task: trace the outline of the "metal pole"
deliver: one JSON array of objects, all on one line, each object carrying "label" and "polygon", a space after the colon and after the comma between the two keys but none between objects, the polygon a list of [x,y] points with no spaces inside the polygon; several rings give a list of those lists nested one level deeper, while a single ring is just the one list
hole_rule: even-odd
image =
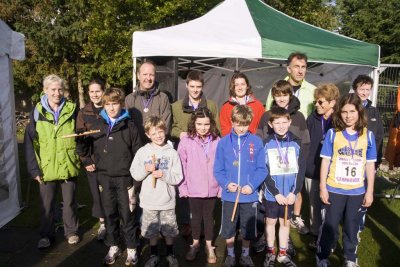
[{"label": "metal pole", "polygon": [[136,75],[137,71],[136,72],[137,68],[137,58],[135,57],[133,57],[133,88],[137,87],[136,86],[137,79]]}]

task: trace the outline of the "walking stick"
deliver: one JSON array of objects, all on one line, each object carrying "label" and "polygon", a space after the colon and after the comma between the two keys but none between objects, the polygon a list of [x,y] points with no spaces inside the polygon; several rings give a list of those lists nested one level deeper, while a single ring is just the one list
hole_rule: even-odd
[{"label": "walking stick", "polygon": [[90,135],[92,134],[101,132],[101,130],[91,130],[89,131],[84,132],[77,134],[70,134],[62,136],[62,138],[66,138],[77,137],[81,136]]},{"label": "walking stick", "polygon": [[235,215],[237,208],[240,194],[241,188],[239,185],[237,188],[237,194],[235,202],[234,207],[232,214],[231,221],[232,222],[234,221]]},{"label": "walking stick", "polygon": [[[155,177],[153,175],[152,177],[153,181],[152,179],[153,188],[156,188],[156,183],[157,181]],[[154,153],[152,156],[152,162],[155,166],[156,162],[156,157]]]},{"label": "walking stick", "polygon": [[284,216],[284,224],[286,227],[287,223],[288,209],[288,205],[285,205]]}]

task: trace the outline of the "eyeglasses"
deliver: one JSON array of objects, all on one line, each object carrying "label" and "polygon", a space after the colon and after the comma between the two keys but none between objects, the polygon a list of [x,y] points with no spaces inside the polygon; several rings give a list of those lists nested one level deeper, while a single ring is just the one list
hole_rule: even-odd
[{"label": "eyeglasses", "polygon": [[319,100],[317,101],[313,101],[313,104],[316,105],[318,103],[321,107],[323,103],[328,102],[330,101],[324,100],[326,101]]}]

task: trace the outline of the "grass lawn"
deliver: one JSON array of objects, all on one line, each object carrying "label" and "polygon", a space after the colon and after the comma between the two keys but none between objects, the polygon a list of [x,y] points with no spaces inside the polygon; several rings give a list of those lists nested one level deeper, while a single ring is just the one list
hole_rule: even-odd
[{"label": "grass lawn", "polygon": [[[358,249],[359,261],[360,266],[400,266],[400,199],[396,199],[389,203],[388,199],[375,198],[374,204],[367,213],[366,228],[361,234],[361,242]],[[21,188],[23,201],[27,206],[8,226],[15,228],[30,228],[34,231],[38,231],[39,218],[38,199],[39,194],[37,184],[29,179],[25,167],[25,162],[23,154],[22,145],[19,144],[21,176]],[[95,227],[97,221],[91,217],[91,198],[86,177],[82,174],[79,178],[77,197],[79,204],[83,204],[87,206],[79,211],[79,218],[81,227],[88,229]],[[291,235],[297,251],[297,255],[294,261],[300,266],[315,266],[315,261],[314,252],[308,249],[307,244],[311,240],[311,236],[298,235],[292,228]],[[378,179],[376,183],[375,193],[387,192],[391,192],[393,185],[382,179]],[[341,266],[343,260],[341,254],[341,241],[339,241],[336,251],[330,258],[332,266]],[[219,259],[217,264],[208,266],[220,266],[225,254],[225,248],[224,241],[217,237],[216,243],[218,247],[217,252]],[[178,238],[176,246],[181,259],[184,255],[189,243],[182,238]],[[254,255],[256,266],[262,266],[263,254]],[[206,266],[205,261],[196,260],[191,266]],[[179,260],[187,265],[180,266],[189,266],[189,263],[184,261],[184,258]],[[305,208],[303,217],[307,217],[308,213]],[[219,224],[219,215],[216,218],[216,223]],[[216,212],[220,214],[220,209]],[[304,206],[307,205],[305,200]]]}]

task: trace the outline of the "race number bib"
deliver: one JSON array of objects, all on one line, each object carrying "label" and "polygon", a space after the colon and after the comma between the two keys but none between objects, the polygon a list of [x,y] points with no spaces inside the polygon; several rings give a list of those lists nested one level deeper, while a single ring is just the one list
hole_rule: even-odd
[{"label": "race number bib", "polygon": [[361,183],[362,182],[363,174],[363,163],[362,159],[353,159],[346,157],[338,157],[336,163],[335,177],[335,181],[337,184],[350,185],[356,185]]},{"label": "race number bib", "polygon": [[[288,161],[288,163],[286,163],[282,162],[280,156],[279,152],[277,148],[273,149],[269,149],[267,150],[269,162],[270,174],[273,175],[278,175],[291,174],[298,173],[298,166],[297,161],[296,152],[294,147],[290,147],[289,146],[287,155]],[[282,148],[283,152],[284,153],[281,154],[286,155],[286,148]]]}]

